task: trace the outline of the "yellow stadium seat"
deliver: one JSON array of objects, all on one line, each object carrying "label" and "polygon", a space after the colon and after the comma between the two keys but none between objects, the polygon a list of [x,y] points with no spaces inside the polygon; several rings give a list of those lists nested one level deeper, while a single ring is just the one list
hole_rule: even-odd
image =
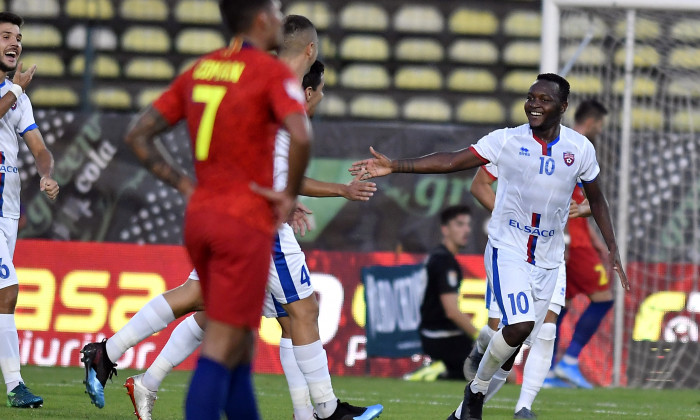
[{"label": "yellow stadium seat", "polygon": [[[585,47],[576,60],[576,64],[581,65],[596,66],[603,65],[607,59],[606,54],[599,45],[590,44]],[[562,54],[562,62],[568,62],[572,58],[578,48],[578,44],[574,45],[570,45],[564,48]]]},{"label": "yellow stadium seat", "polygon": [[131,26],[122,34],[122,49],[129,51],[153,53],[164,53],[170,51],[170,36],[163,28],[154,26]]},{"label": "yellow stadium seat", "polygon": [[390,85],[390,78],[384,66],[368,64],[352,64],[343,69],[340,76],[340,82],[343,87],[358,89],[387,89]]},{"label": "yellow stadium seat", "polygon": [[114,15],[113,3],[109,0],[67,0],[67,1],[64,11],[67,16],[71,18],[89,19],[108,20],[112,19]]},{"label": "yellow stadium seat", "polygon": [[537,41],[514,41],[505,46],[503,53],[503,59],[506,64],[517,66],[538,66],[539,64],[541,53],[541,44]]},{"label": "yellow stadium seat", "polygon": [[[114,50],[117,48],[118,40],[117,36],[112,29],[105,27],[98,27],[93,29],[92,36],[92,45],[97,50]],[[77,50],[84,50],[86,47],[86,27],[83,25],[77,25],[70,29],[65,39],[68,47]]]},{"label": "yellow stadium seat", "polygon": [[668,91],[669,95],[695,98],[700,98],[700,80],[696,77],[675,77],[669,84]]},{"label": "yellow stadium seat", "polygon": [[344,100],[337,95],[329,94],[325,95],[323,101],[319,105],[317,112],[320,115],[332,117],[342,117],[346,115],[347,111],[347,106]]},{"label": "yellow stadium seat", "polygon": [[395,58],[399,60],[410,61],[424,61],[431,62],[442,61],[444,57],[444,51],[442,46],[436,39],[412,38],[407,38],[400,41],[395,48]]},{"label": "yellow stadium seat", "polygon": [[500,123],[504,121],[504,114],[503,107],[499,101],[493,98],[474,98],[463,101],[458,105],[456,113],[456,119],[461,122],[491,124]]},{"label": "yellow stadium seat", "polygon": [[528,122],[528,120],[524,110],[524,106],[525,98],[521,99],[515,100],[511,106],[509,120],[514,125],[520,125]]},{"label": "yellow stadium seat", "polygon": [[285,15],[292,15],[292,14],[304,16],[313,22],[315,27],[318,29],[323,30],[327,29],[334,22],[334,15],[327,3],[322,1],[297,1],[289,6],[285,11]]},{"label": "yellow stadium seat", "polygon": [[360,95],[352,99],[350,106],[350,116],[359,118],[378,119],[396,119],[398,116],[398,107],[394,100],[388,96],[373,94],[367,94],[365,95]]},{"label": "yellow stadium seat", "polygon": [[436,68],[425,66],[407,66],[398,69],[395,76],[395,87],[400,89],[423,90],[438,90],[442,88],[443,82],[441,73]]},{"label": "yellow stadium seat", "polygon": [[137,102],[137,106],[141,109],[153,103],[162,93],[166,89],[163,87],[158,87],[156,88],[147,88],[140,91],[136,100]]},{"label": "yellow stadium seat", "polygon": [[503,32],[507,35],[515,37],[540,37],[542,24],[540,12],[530,11],[525,11],[524,10],[511,12],[505,19],[503,23]]},{"label": "yellow stadium seat", "polygon": [[700,131],[700,111],[690,111],[684,110],[676,113],[672,116],[671,125],[673,129],[685,132],[692,132],[696,133]]},{"label": "yellow stadium seat", "polygon": [[587,94],[596,95],[601,94],[603,90],[603,84],[600,75],[585,75],[571,74],[566,77],[571,86],[571,91],[583,95]]},{"label": "yellow stadium seat", "polygon": [[[658,22],[642,17],[637,17],[635,24],[635,40],[650,40],[658,38],[661,33],[661,28]],[[619,20],[615,26],[615,32],[618,37],[625,38],[627,22],[625,18],[624,19]]]},{"label": "yellow stadium seat", "polygon": [[175,75],[175,70],[168,60],[161,58],[135,58],[128,62],[124,72],[126,77],[134,79],[163,80],[171,80]]},{"label": "yellow stadium seat", "polygon": [[325,86],[332,87],[337,85],[338,81],[338,75],[335,69],[335,68],[325,64],[324,75]]},{"label": "yellow stadium seat", "polygon": [[79,95],[73,90],[64,86],[41,86],[34,88],[30,88],[30,96],[33,107],[76,107],[79,103]]},{"label": "yellow stadium seat", "polygon": [[690,69],[700,69],[700,48],[696,47],[684,46],[682,47],[678,47],[672,50],[670,55],[669,62],[672,66]]},{"label": "yellow stadium seat", "polygon": [[674,23],[671,29],[671,37],[675,39],[686,41],[695,41],[700,40],[700,19],[682,19]]},{"label": "yellow stadium seat", "polygon": [[337,53],[337,47],[333,40],[329,36],[319,35],[319,58],[326,59],[335,58]]},{"label": "yellow stadium seat", "polygon": [[131,97],[125,89],[116,87],[104,87],[95,89],[91,94],[91,98],[95,106],[99,108],[119,109],[122,110],[128,109],[132,107],[131,101]]},{"label": "yellow stadium seat", "polygon": [[219,30],[197,29],[184,29],[177,35],[176,44],[176,50],[181,53],[188,54],[204,54],[226,46],[226,42],[223,36]]},{"label": "yellow stadium seat", "polygon": [[404,32],[433,33],[441,32],[444,27],[444,18],[440,11],[435,7],[426,5],[405,5],[400,7],[394,16],[394,27],[397,31]]},{"label": "yellow stadium seat", "polygon": [[[657,92],[657,87],[658,81],[649,77],[641,76],[635,76],[632,85],[632,92],[634,96],[644,96],[648,97],[655,96]],[[613,84],[613,93],[621,95],[624,93],[625,82],[624,78],[618,78]],[[572,83],[572,91],[577,91]]]},{"label": "yellow stadium seat", "polygon": [[[636,107],[632,109],[631,117],[632,127],[635,130],[657,130],[662,128],[664,124],[664,116],[662,110],[642,107]],[[620,120],[623,120],[622,111],[620,113]]]},{"label": "yellow stadium seat", "polygon": [[375,4],[358,2],[359,3],[352,3],[344,7],[340,13],[339,18],[340,27],[346,29],[366,31],[384,31],[388,29],[388,25],[389,19],[386,11],[380,6]]},{"label": "yellow stadium seat", "polygon": [[484,40],[473,40],[461,39],[454,42],[449,48],[448,55],[451,61],[462,63],[494,64],[498,61],[499,55],[499,50],[493,42]]},{"label": "yellow stadium seat", "polygon": [[[114,57],[106,55],[98,55],[94,60],[92,65],[93,67],[93,74],[98,77],[103,78],[115,78],[120,76],[120,65]],[[78,76],[83,75],[85,71],[85,55],[78,55],[73,58],[70,65],[70,74]]]},{"label": "yellow stadium seat", "polygon": [[490,71],[482,69],[455,69],[450,74],[448,78],[447,85],[448,89],[455,91],[488,92],[494,92],[497,87],[497,81],[495,76]]},{"label": "yellow stadium seat", "polygon": [[459,8],[452,13],[449,19],[448,25],[450,32],[462,35],[492,35],[497,33],[499,26],[499,21],[495,14],[488,10],[479,10],[463,8]]},{"label": "yellow stadium seat", "polygon": [[384,61],[388,59],[390,50],[387,40],[383,36],[371,35],[351,35],[346,37],[341,41],[340,50],[340,58],[347,60],[372,61]]},{"label": "yellow stadium seat", "polygon": [[[636,45],[634,51],[634,63],[635,67],[653,67],[658,66],[660,59],[660,54],[653,46],[647,45]],[[625,56],[626,52],[624,47],[620,47],[616,52],[614,56],[614,63],[618,66],[623,67],[625,62]]]},{"label": "yellow stadium seat", "polygon": [[169,7],[164,0],[124,0],[121,4],[120,13],[123,18],[130,20],[137,20],[164,21],[168,19],[169,11]]},{"label": "yellow stadium seat", "polygon": [[[25,18],[42,17],[54,18],[60,14],[60,6],[58,0],[13,0],[11,4],[11,11]],[[1,10],[7,10],[4,6]]]},{"label": "yellow stadium seat", "polygon": [[435,97],[426,98],[418,97],[409,99],[403,106],[403,117],[408,120],[413,120],[437,122],[445,122],[451,120],[452,114],[451,106],[445,100]]},{"label": "yellow stadium seat", "polygon": [[177,20],[181,22],[188,23],[207,24],[218,25],[222,23],[220,11],[217,0],[180,0],[176,6],[174,14]]},{"label": "yellow stadium seat", "polygon": [[33,52],[31,53],[21,53],[21,60],[23,63],[23,69],[26,70],[36,63],[37,67],[35,77],[59,77],[64,75],[65,71],[65,66],[59,54],[39,52]]},{"label": "yellow stadium seat", "polygon": [[46,24],[41,24],[27,23],[22,28],[22,41],[23,47],[50,48],[60,47],[62,44],[62,36],[60,31],[55,26]]},{"label": "yellow stadium seat", "polygon": [[524,95],[527,93],[531,85],[535,82],[538,72],[533,70],[515,70],[506,74],[502,82],[502,88],[506,91]]},{"label": "yellow stadium seat", "polygon": [[593,38],[594,39],[598,40],[603,38],[607,32],[607,25],[600,17],[592,17],[589,15],[577,14],[564,17],[560,26],[562,37],[566,38],[570,38],[578,42],[584,38],[592,28]]}]

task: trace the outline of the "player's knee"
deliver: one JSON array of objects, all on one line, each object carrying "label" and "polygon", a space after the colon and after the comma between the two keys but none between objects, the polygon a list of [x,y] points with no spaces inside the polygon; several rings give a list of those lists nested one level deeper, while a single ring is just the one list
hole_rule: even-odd
[{"label": "player's knee", "polygon": [[525,339],[529,336],[532,331],[534,327],[534,321],[527,321],[514,324],[511,324],[503,328],[503,334],[505,341],[511,346],[515,346],[523,343]]},{"label": "player's knee", "polygon": [[541,327],[539,332],[537,338],[542,340],[551,341],[555,339],[556,335],[556,324],[547,322],[545,322]]}]

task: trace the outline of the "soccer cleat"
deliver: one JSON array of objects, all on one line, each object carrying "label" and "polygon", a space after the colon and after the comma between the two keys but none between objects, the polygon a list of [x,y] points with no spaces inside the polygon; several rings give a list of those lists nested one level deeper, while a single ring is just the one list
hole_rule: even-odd
[{"label": "soccer cleat", "polygon": [[157,398],[157,392],[150,390],[143,385],[142,380],[144,374],[128,377],[124,385],[127,390],[127,394],[129,395],[135,410],[134,414],[136,415],[139,420],[150,420],[152,419],[151,415],[153,410],[154,403]]},{"label": "soccer cleat", "polygon": [[580,388],[588,389],[592,389],[593,385],[588,382],[580,371],[578,364],[570,364],[560,361],[556,366],[554,370],[555,375],[571,383]]},{"label": "soccer cleat", "polygon": [[35,395],[27,388],[23,382],[20,382],[7,396],[7,400],[6,404],[8,407],[25,408],[38,408],[43,406],[43,399],[39,396]]},{"label": "soccer cleat", "polygon": [[[333,414],[329,417],[328,417],[323,420],[370,420],[378,418],[383,410],[383,406],[379,404],[366,407],[359,407],[353,406],[348,403],[338,400],[337,407]],[[315,415],[315,419],[320,419],[316,413]]]},{"label": "soccer cleat", "polygon": [[465,388],[461,414],[459,419],[466,420],[482,420],[482,415],[484,400],[484,394],[472,392],[471,387],[472,382],[470,381]]},{"label": "soccer cleat", "polygon": [[434,381],[442,374],[446,373],[446,367],[442,361],[435,361],[430,364],[422,367],[413,372],[405,374],[403,377],[404,380],[411,381],[427,381],[429,382]]},{"label": "soccer cleat", "polygon": [[476,376],[477,371],[484,354],[478,352],[477,345],[475,344],[466,360],[465,360],[463,368],[465,378],[468,382],[473,380]]},{"label": "soccer cleat", "polygon": [[104,389],[107,379],[111,379],[113,375],[117,375],[116,364],[109,360],[106,350],[106,339],[98,343],[90,343],[83,347],[81,351],[83,355],[81,359],[85,366],[86,378],[84,382],[86,386],[86,392],[90,396],[91,402],[99,408],[103,408],[105,404],[104,395]]},{"label": "soccer cleat", "polygon": [[552,377],[554,378],[546,377],[543,383],[543,388],[573,388],[574,386],[568,382],[562,379],[557,377]]},{"label": "soccer cleat", "polygon": [[519,411],[514,414],[513,419],[536,419],[537,417],[532,411],[524,407],[522,407]]}]

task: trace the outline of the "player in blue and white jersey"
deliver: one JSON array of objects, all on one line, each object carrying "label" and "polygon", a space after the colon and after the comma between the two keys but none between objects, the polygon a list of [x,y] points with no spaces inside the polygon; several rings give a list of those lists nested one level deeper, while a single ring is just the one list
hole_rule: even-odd
[{"label": "player in blue and white jersey", "polygon": [[623,288],[630,289],[621,263],[607,203],[599,184],[599,170],[594,148],[588,139],[569,128],[561,125],[561,119],[568,106],[569,82],[555,74],[540,74],[530,88],[524,106],[528,124],[494,131],[470,147],[452,152],[435,153],[418,158],[392,160],[370,148],[374,158],[355,162],[349,170],[354,174],[365,173],[362,179],[384,176],[394,172],[421,173],[450,173],[476,167],[492,161],[499,169],[499,185],[495,207],[488,228],[489,240],[485,254],[485,265],[488,280],[502,314],[504,327],[495,333],[479,366],[476,377],[466,386],[463,404],[450,418],[481,419],[484,398],[494,373],[513,356],[534,329],[536,322],[542,323],[554,291],[559,267],[564,259],[564,230],[568,215],[571,196],[578,179],[582,181],[595,219],[608,247],[611,266],[618,272]]},{"label": "player in blue and white jersey", "polygon": [[[35,122],[31,103],[24,91],[30,83],[36,69],[36,64],[22,73],[22,64],[19,60],[22,52],[22,36],[20,29],[24,21],[20,16],[8,12],[1,12],[0,17],[0,113],[2,120],[0,127],[0,231],[2,239],[0,243],[0,366],[7,389],[7,405],[12,407],[31,408],[43,406],[43,399],[31,393],[25,385],[20,373],[20,357],[18,336],[14,316],[19,289],[17,275],[12,261],[17,237],[18,221],[20,217],[20,174],[17,165],[17,156],[19,148],[18,135],[22,136],[33,156],[40,176],[39,187],[52,201],[57,197],[59,190],[58,184],[52,177],[54,161],[51,152],[47,149],[42,136]],[[7,78],[10,72],[15,72],[12,81]]]}]

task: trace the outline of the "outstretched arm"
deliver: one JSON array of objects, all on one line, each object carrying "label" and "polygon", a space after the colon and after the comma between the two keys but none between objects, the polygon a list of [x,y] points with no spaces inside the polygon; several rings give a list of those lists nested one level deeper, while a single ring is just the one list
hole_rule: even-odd
[{"label": "outstretched arm", "polygon": [[584,189],[587,196],[592,214],[602,234],[608,249],[610,263],[613,268],[619,275],[621,284],[625,290],[630,290],[630,285],[624,271],[616,242],[608,205],[606,198],[601,190],[598,181],[598,177],[592,181],[584,184]]},{"label": "outstretched arm", "polygon": [[188,200],[194,189],[195,181],[172,163],[175,162],[169,153],[160,145],[156,143],[155,136],[169,128],[169,124],[155,108],[148,106],[131,126],[126,134],[125,141],[132,149],[138,158],[150,172],[163,181],[175,188]]},{"label": "outstretched arm", "polygon": [[392,160],[370,147],[370,151],[375,158],[354,162],[349,170],[354,176],[364,171],[367,172],[360,178],[364,180],[376,177],[383,176],[396,172],[401,173],[449,173],[469,169],[488,163],[480,157],[469,148],[459,150],[452,152],[442,152],[430,154],[419,158],[403,159]]},{"label": "outstretched arm", "polygon": [[359,173],[354,179],[347,184],[331,183],[315,180],[311,178],[305,177],[303,181],[300,194],[305,196],[316,197],[342,197],[351,201],[368,201],[377,189],[375,183],[371,182],[364,182],[359,180],[364,173]]}]

